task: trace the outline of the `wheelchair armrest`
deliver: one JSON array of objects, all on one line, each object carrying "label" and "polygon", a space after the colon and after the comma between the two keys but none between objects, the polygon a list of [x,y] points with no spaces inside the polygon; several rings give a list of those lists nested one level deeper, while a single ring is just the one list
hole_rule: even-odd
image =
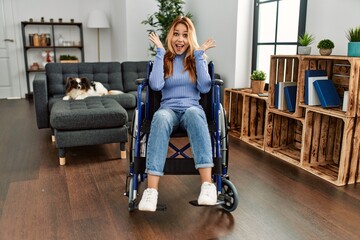
[{"label": "wheelchair armrest", "polygon": [[148,81],[148,79],[146,78],[139,78],[135,80],[135,83],[138,85],[142,84],[146,84]]},{"label": "wheelchair armrest", "polygon": [[223,80],[221,79],[214,79],[213,84],[214,85],[221,85],[219,86],[223,85]]}]

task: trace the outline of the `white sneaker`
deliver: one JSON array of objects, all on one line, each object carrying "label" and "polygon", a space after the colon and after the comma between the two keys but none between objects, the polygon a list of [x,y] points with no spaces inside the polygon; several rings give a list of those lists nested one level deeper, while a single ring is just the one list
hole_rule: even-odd
[{"label": "white sneaker", "polygon": [[158,193],[158,192],[156,189],[152,188],[148,188],[146,189],[145,189],[140,202],[138,206],[138,209],[141,211],[148,211],[155,212],[157,207]]},{"label": "white sneaker", "polygon": [[201,187],[201,191],[199,196],[198,199],[198,204],[201,205],[215,205],[217,201],[217,192],[216,187],[213,183],[205,182],[204,182]]}]

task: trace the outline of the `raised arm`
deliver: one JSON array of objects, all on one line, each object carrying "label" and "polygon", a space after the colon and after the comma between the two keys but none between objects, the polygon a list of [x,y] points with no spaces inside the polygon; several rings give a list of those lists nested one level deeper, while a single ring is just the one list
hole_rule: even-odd
[{"label": "raised arm", "polygon": [[204,57],[204,55],[205,51],[211,48],[215,47],[215,41],[212,39],[208,39],[200,46],[198,50],[195,50],[194,54],[196,67],[197,81],[197,86],[198,90],[202,93],[208,93],[211,87],[211,78],[208,72],[208,66],[207,62]]},{"label": "raised arm", "polygon": [[164,76],[164,60],[165,50],[157,34],[153,32],[151,32],[148,37],[149,39],[156,47],[157,48],[152,71],[151,71],[149,79],[149,84],[152,89],[156,91],[160,91],[163,87],[165,83]]}]

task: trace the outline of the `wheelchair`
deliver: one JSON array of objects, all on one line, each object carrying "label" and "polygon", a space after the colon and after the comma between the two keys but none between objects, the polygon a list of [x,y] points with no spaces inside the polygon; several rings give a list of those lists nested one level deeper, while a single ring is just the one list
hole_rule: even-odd
[{"label": "wheelchair", "polygon": [[[225,112],[220,102],[220,89],[223,82],[219,79],[215,79],[214,68],[213,62],[209,62],[208,68],[212,81],[212,87],[208,94],[201,94],[200,102],[206,114],[211,138],[214,166],[212,170],[212,178],[217,188],[218,196],[217,205],[229,212],[236,210],[238,203],[238,195],[235,185],[229,180],[228,171],[228,137],[227,133],[228,125],[226,118]],[[140,183],[146,180],[146,175],[145,171],[146,165],[146,154],[147,142],[150,131],[151,120],[153,115],[160,105],[161,97],[161,91],[153,91],[148,84],[148,80],[152,69],[152,62],[148,62],[147,79],[137,79],[137,105],[129,131],[129,142],[130,146],[129,159],[129,173],[127,177],[124,195],[128,197],[128,209],[130,213],[137,208],[138,202],[138,191]],[[187,136],[186,131],[177,131],[172,133],[170,140],[169,147],[175,151],[175,153],[167,157],[164,169],[164,174],[171,175],[194,175],[199,174],[195,168],[194,159],[189,156],[185,151],[191,147],[189,143],[180,148],[171,142],[172,138]],[[167,206],[162,206],[158,205],[157,210],[165,210]],[[188,202],[191,204],[197,206],[197,200]]]}]

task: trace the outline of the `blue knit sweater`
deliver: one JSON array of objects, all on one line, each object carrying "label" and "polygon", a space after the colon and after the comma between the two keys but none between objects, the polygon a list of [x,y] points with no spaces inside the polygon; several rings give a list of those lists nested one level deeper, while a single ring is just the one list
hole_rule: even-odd
[{"label": "blue knit sweater", "polygon": [[193,83],[190,78],[188,71],[184,71],[183,61],[185,56],[185,53],[181,55],[176,55],[173,61],[173,75],[164,80],[164,60],[165,50],[162,48],[158,48],[154,61],[152,72],[151,71],[149,82],[151,88],[156,91],[162,91],[162,99],[160,108],[167,108],[180,111],[183,111],[192,106],[202,107],[199,103],[200,97],[200,93],[208,93],[211,87],[211,79],[208,70],[208,66],[206,61],[203,56],[204,52],[203,50],[196,50],[194,53],[196,68],[197,82]]}]

